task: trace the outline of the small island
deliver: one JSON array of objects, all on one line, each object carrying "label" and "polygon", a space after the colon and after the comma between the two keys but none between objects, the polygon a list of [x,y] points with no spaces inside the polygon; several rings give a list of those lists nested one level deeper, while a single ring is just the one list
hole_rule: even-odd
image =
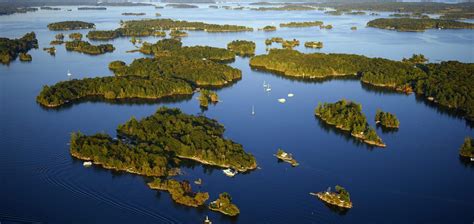
[{"label": "small island", "polygon": [[233,52],[237,55],[245,57],[250,57],[254,55],[255,53],[256,46],[255,42],[251,41],[241,40],[236,40],[227,44],[227,49]]},{"label": "small island", "polygon": [[275,155],[277,158],[281,160],[291,164],[294,167],[298,166],[300,164],[293,158],[292,154],[290,154],[286,152],[279,148],[277,151],[277,153]]},{"label": "small island", "polygon": [[308,6],[292,4],[288,4],[280,7],[267,7],[251,8],[251,10],[262,11],[304,11],[311,10],[315,10],[317,9],[309,6]]},{"label": "small island", "polygon": [[19,53],[19,60],[24,62],[28,62],[32,61],[32,56],[30,54],[24,53]]},{"label": "small island", "polygon": [[355,26],[353,26],[352,25],[351,30],[355,30],[353,31],[357,30],[357,27]]},{"label": "small island", "polygon": [[38,41],[34,32],[31,32],[26,34],[22,37],[18,39],[0,38],[0,63],[4,64],[8,64],[12,61],[16,59],[20,53],[26,53],[30,50],[34,48],[38,48]]},{"label": "small island", "polygon": [[66,42],[65,47],[67,51],[74,51],[91,55],[98,55],[110,52],[114,52],[115,48],[112,44],[107,44],[93,45],[88,42],[84,41],[79,41],[75,40],[77,41],[70,41]]},{"label": "small island", "polygon": [[209,204],[209,209],[215,211],[220,212],[226,215],[231,216],[235,216],[239,215],[240,211],[236,205],[232,203],[232,199],[230,195],[228,193],[224,192],[224,193],[219,194],[219,198]]},{"label": "small island", "polygon": [[293,28],[302,27],[308,27],[319,26],[323,25],[323,22],[321,21],[311,21],[309,22],[296,22],[284,23],[280,23],[280,27],[295,27]]},{"label": "small island", "polygon": [[375,120],[376,124],[379,124],[387,128],[399,128],[400,123],[396,116],[393,114],[386,112],[384,112],[378,109],[375,116]]},{"label": "small island", "polygon": [[304,46],[308,48],[316,48],[318,49],[323,48],[323,44],[322,42],[312,41],[307,41],[309,42],[305,42]]},{"label": "small island", "polygon": [[173,30],[171,31],[170,31],[169,35],[174,38],[176,38],[187,37],[188,35],[188,33],[180,30]]},{"label": "small island", "polygon": [[320,119],[326,123],[333,126],[338,129],[345,131],[350,132],[351,136],[361,140],[367,144],[376,146],[381,147],[386,147],[381,138],[377,134],[373,128],[368,125],[365,115],[362,112],[362,105],[349,101],[343,100],[333,103],[327,103],[319,104],[315,110],[315,115]]},{"label": "small island", "polygon": [[69,34],[69,37],[71,40],[78,41],[82,40],[83,35],[80,33],[73,33]]},{"label": "small island", "polygon": [[138,13],[128,12],[124,12],[126,13],[122,13],[122,15],[127,16],[142,16],[147,14],[145,13]]},{"label": "small island", "polygon": [[65,21],[61,22],[51,23],[46,26],[50,29],[48,30],[57,31],[75,30],[84,29],[88,29],[95,28],[95,24],[81,21]]},{"label": "small island", "polygon": [[380,18],[368,22],[366,26],[370,27],[407,32],[422,32],[428,29],[474,29],[474,24],[470,23],[457,21],[453,20],[435,19],[428,19],[406,18]]},{"label": "small island", "polygon": [[300,41],[295,39],[291,40],[284,40],[282,43],[282,47],[285,49],[293,49],[295,47],[300,45]]},{"label": "small island", "polygon": [[329,188],[326,192],[310,193],[312,195],[317,197],[324,202],[331,205],[337,206],[341,208],[348,209],[352,208],[352,203],[350,199],[350,195],[348,191],[344,188],[338,185],[335,186],[336,192],[331,192]]},{"label": "small island", "polygon": [[196,8],[200,8],[196,5],[186,4],[177,3],[175,4],[167,4],[164,6],[174,8],[185,9]]},{"label": "small island", "polygon": [[267,39],[266,38],[265,43],[267,46],[272,44],[273,43],[283,43],[284,41],[284,39],[280,37],[272,37],[274,38]]},{"label": "small island", "polygon": [[200,89],[200,94],[199,99],[198,97],[200,103],[200,107],[204,108],[208,108],[209,103],[211,103],[216,104],[219,100],[218,96],[216,92],[204,89],[202,89],[201,91]]},{"label": "small island", "polygon": [[76,9],[81,10],[85,10],[83,11],[88,10],[107,10],[107,8],[105,7],[79,7]]},{"label": "small island", "polygon": [[56,48],[53,46],[54,47],[44,48],[42,49],[47,52],[52,56],[54,56],[56,52]]},{"label": "small island", "polygon": [[464,140],[464,142],[459,151],[459,153],[461,157],[470,158],[472,162],[473,160],[474,162],[474,139],[471,137],[466,137]]},{"label": "small island", "polygon": [[187,181],[179,181],[170,179],[168,180],[164,180],[156,178],[151,182],[147,185],[152,189],[160,190],[169,192],[173,201],[177,202],[176,203],[191,207],[198,207],[203,205],[209,198],[209,194],[206,192],[196,192],[198,193],[192,192],[191,184]]},{"label": "small island", "polygon": [[267,32],[275,31],[278,29],[274,26],[272,26],[268,25],[260,29]]},{"label": "small island", "polygon": [[321,30],[322,29],[328,29],[329,30],[333,28],[334,27],[330,24],[326,25],[321,25],[319,26]]}]

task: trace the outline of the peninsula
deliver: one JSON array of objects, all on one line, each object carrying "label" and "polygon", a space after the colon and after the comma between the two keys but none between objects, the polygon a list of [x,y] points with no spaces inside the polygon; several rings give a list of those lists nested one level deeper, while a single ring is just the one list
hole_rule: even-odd
[{"label": "peninsula", "polygon": [[26,34],[22,37],[18,39],[0,38],[0,63],[4,64],[8,64],[12,61],[16,59],[20,53],[26,53],[30,50],[34,48],[38,48],[38,41],[34,32],[31,32]]},{"label": "peninsula", "polygon": [[369,27],[392,30],[408,32],[420,32],[424,31],[428,29],[474,29],[474,24],[470,23],[451,20],[437,19],[428,19],[406,18],[380,18],[368,22],[367,25]]}]

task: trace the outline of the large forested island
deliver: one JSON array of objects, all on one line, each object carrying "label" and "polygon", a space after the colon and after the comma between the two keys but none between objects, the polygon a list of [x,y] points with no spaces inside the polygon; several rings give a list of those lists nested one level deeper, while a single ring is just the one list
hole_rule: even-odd
[{"label": "large forested island", "polygon": [[474,139],[471,137],[466,137],[463,144],[460,149],[459,152],[459,154],[463,157],[465,157],[469,158],[474,159]]},{"label": "large forested island", "polygon": [[423,31],[427,29],[474,29],[474,24],[470,23],[456,21],[452,20],[434,19],[427,19],[405,18],[380,18],[368,22],[367,26],[371,27],[391,30],[404,31],[418,32]]},{"label": "large forested island", "polygon": [[252,56],[255,54],[255,50],[256,46],[255,42],[251,41],[241,40],[236,40],[227,44],[227,49],[228,49],[236,54],[240,56]]},{"label": "large forested island", "polygon": [[338,129],[350,132],[352,136],[362,140],[368,144],[377,146],[382,147],[386,146],[378,135],[372,127],[370,127],[365,116],[362,112],[362,105],[349,101],[343,100],[333,103],[327,103],[319,104],[315,110],[315,115],[323,121],[328,124],[334,126]]},{"label": "large forested island", "polygon": [[296,22],[284,23],[280,23],[280,27],[308,27],[319,26],[323,25],[323,22],[321,21],[312,21],[308,22]]},{"label": "large forested island", "polygon": [[153,189],[165,191],[168,191],[175,202],[180,204],[192,207],[197,207],[203,205],[208,199],[210,195],[206,192],[192,192],[191,184],[187,181],[178,181],[171,179],[167,180],[163,180],[156,177],[152,182],[148,183],[148,186]]},{"label": "large forested island", "polygon": [[62,21],[64,22],[60,22],[52,23],[48,24],[48,26],[49,30],[58,31],[71,30],[86,29],[90,29],[95,27],[95,24],[81,21]]},{"label": "large forested island", "polygon": [[209,24],[201,22],[192,22],[168,19],[146,19],[142,20],[138,20],[126,21],[121,23],[121,27],[115,30],[101,31],[90,31],[87,35],[89,39],[104,40],[112,39],[123,36],[151,36],[160,33],[164,30],[196,30],[210,32],[235,32],[252,31],[253,29],[248,27],[235,25],[227,25]]},{"label": "large forested island", "polygon": [[[106,168],[120,170],[148,176],[167,176],[176,174],[179,166],[179,159],[193,160],[204,164],[244,171],[255,169],[257,165],[254,157],[244,151],[242,146],[230,140],[223,138],[224,127],[216,121],[202,116],[195,116],[184,114],[179,109],[159,108],[156,113],[139,121],[133,118],[117,128],[117,133],[120,138],[116,140],[105,134],[99,134],[88,136],[78,133],[72,134],[70,146],[71,153],[74,157],[85,160],[90,160]],[[120,158],[130,158],[125,160]]]},{"label": "large forested island", "polygon": [[460,110],[468,120],[474,120],[474,98],[471,93],[474,92],[474,64],[451,61],[438,63],[418,64],[409,61],[403,62],[379,58],[369,58],[364,56],[351,54],[326,54],[320,53],[304,54],[294,50],[280,49],[271,49],[267,55],[260,55],[253,57],[250,61],[250,65],[254,68],[277,73],[289,77],[311,79],[317,79],[341,76],[350,76],[359,77],[362,82],[372,85],[395,90],[407,93],[416,92],[417,94],[424,95],[428,100],[446,107]]},{"label": "large forested island", "polygon": [[66,42],[65,46],[66,50],[79,52],[91,55],[97,55],[115,51],[115,47],[111,44],[107,44],[93,45],[86,41],[74,40],[75,41],[70,41]]},{"label": "large forested island", "polygon": [[38,41],[34,32],[31,32],[26,34],[22,37],[18,39],[0,38],[0,63],[5,64],[7,64],[12,61],[16,59],[20,53],[27,53],[30,49],[34,48],[38,48]]}]

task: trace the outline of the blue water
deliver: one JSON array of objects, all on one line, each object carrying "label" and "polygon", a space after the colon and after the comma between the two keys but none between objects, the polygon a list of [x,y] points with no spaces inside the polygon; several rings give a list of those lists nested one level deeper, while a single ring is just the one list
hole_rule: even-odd
[{"label": "blue water", "polygon": [[[183,39],[184,45],[205,45],[224,47],[232,40],[243,39],[256,41],[258,54],[265,53],[264,39],[271,37],[295,38],[301,41],[324,41],[324,48],[319,50],[295,48],[303,52],[352,53],[398,60],[421,52],[433,62],[441,60],[456,60],[474,63],[474,30],[432,30],[421,33],[406,33],[368,28],[364,25],[376,16],[328,16],[320,12],[267,12],[209,9],[204,4],[198,9],[155,9],[151,7],[110,7],[105,11],[77,11],[75,6],[72,11],[44,11],[0,17],[0,37],[21,37],[25,32],[35,31],[39,40],[40,49],[30,51],[34,61],[29,63],[13,62],[7,66],[0,66],[0,222],[95,223],[199,223],[207,215],[216,223],[471,223],[474,219],[474,166],[459,159],[458,150],[465,136],[474,135],[473,128],[457,115],[432,106],[414,96],[379,90],[364,86],[357,80],[334,80],[322,82],[309,82],[297,81],[270,74],[251,70],[247,58],[239,58],[229,65],[242,70],[243,78],[235,84],[217,91],[223,102],[211,107],[204,114],[221,122],[226,128],[225,136],[243,145],[246,150],[254,154],[261,169],[231,178],[224,176],[220,170],[197,165],[185,168],[181,179],[193,180],[201,177],[203,185],[194,189],[210,192],[212,201],[220,192],[229,191],[242,213],[236,218],[229,218],[206,209],[194,209],[175,204],[168,194],[149,189],[146,185],[147,179],[136,175],[115,172],[95,167],[87,169],[78,161],[70,157],[67,143],[71,132],[79,130],[87,134],[102,132],[114,135],[116,127],[133,116],[140,118],[153,114],[160,106],[177,107],[189,114],[200,114],[201,110],[195,97],[175,102],[124,103],[96,102],[87,101],[56,109],[44,109],[34,101],[42,86],[65,80],[68,68],[76,78],[113,75],[107,68],[109,61],[120,60],[129,62],[144,55],[125,52],[135,48],[126,37],[110,41],[116,48],[115,52],[98,56],[91,56],[65,51],[64,46],[57,46],[57,55],[53,57],[43,51],[58,32],[47,31],[46,25],[51,22],[66,20],[82,20],[96,23],[98,29],[115,29],[121,20],[153,18],[157,11],[167,18],[223,24],[247,25],[256,28],[283,22],[321,20],[334,26],[333,30],[280,28],[275,32],[217,33],[189,32],[189,37]],[[317,102],[333,102],[343,98],[361,103],[371,126],[377,107],[396,114],[401,123],[400,129],[393,133],[376,130],[388,146],[384,149],[369,147],[318,121],[313,115]],[[354,208],[342,214],[331,209],[309,194],[337,184],[343,185],[351,194]],[[301,165],[294,169],[285,163],[280,163],[271,155],[280,147],[292,153]],[[122,16],[121,12],[147,12],[146,16],[138,17]],[[296,94],[283,105],[276,100],[285,96],[290,92]],[[271,83],[273,89],[269,94],[261,88],[264,81]],[[143,40],[154,42],[160,38],[149,37]],[[358,26],[358,31],[350,31],[351,26]],[[249,114],[255,105],[256,116]]]}]

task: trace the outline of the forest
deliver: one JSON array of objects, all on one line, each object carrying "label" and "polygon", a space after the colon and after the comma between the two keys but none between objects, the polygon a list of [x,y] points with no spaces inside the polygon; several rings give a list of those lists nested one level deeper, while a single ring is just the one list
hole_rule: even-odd
[{"label": "forest", "polygon": [[152,189],[160,190],[169,192],[173,201],[180,204],[192,207],[198,207],[203,205],[209,198],[209,194],[206,192],[193,192],[190,183],[187,181],[179,181],[171,179],[165,180],[160,179],[156,177],[153,181],[148,183],[148,186]]},{"label": "forest", "polygon": [[107,44],[93,45],[86,41],[74,40],[75,41],[71,41],[65,42],[65,47],[67,51],[74,51],[83,53],[91,55],[97,55],[115,51],[115,47],[111,44]]},{"label": "forest", "polygon": [[370,127],[365,116],[362,112],[362,106],[354,102],[343,100],[339,101],[334,103],[327,103],[319,104],[315,110],[315,115],[323,121],[328,124],[334,126],[338,129],[350,132],[352,136],[353,136],[364,141],[365,143],[381,147],[386,147],[382,140],[377,134],[374,129]]},{"label": "forest", "polygon": [[388,112],[384,112],[379,109],[376,111],[375,120],[376,123],[388,128],[399,128],[400,123],[399,121],[395,115]]},{"label": "forest", "polygon": [[474,139],[471,137],[466,137],[464,140],[464,142],[459,151],[460,155],[460,156],[470,158],[474,158]]},{"label": "forest", "polygon": [[254,55],[256,46],[255,42],[251,41],[241,40],[236,40],[227,44],[227,49],[233,52],[237,55],[245,57],[249,57]]},{"label": "forest", "polygon": [[271,49],[267,55],[259,55],[252,58],[250,64],[252,68],[259,69],[297,78],[307,78],[318,79],[339,76],[352,76],[359,77],[362,82],[372,85],[387,88],[406,93],[414,92],[439,105],[461,111],[467,120],[474,120],[474,72],[474,64],[451,61],[436,63],[426,63],[424,56],[416,55],[403,62],[380,58],[369,58],[361,55],[345,54],[326,54],[320,53],[304,54],[294,50],[278,49]]},{"label": "forest", "polygon": [[22,37],[18,39],[0,38],[0,63],[5,64],[7,64],[16,59],[20,53],[27,53],[30,49],[37,48],[38,48],[38,41],[34,32],[31,32],[26,34]]},{"label": "forest", "polygon": [[368,27],[400,31],[415,32],[424,31],[427,29],[474,29],[474,24],[470,23],[463,22],[451,20],[437,19],[428,19],[406,18],[379,18],[369,21],[367,24]]},{"label": "forest", "polygon": [[296,22],[284,23],[280,23],[280,27],[310,27],[323,25],[323,22],[321,21],[311,21],[309,22]]},{"label": "forest", "polygon": [[95,28],[95,24],[81,21],[63,21],[61,22],[57,22],[48,24],[47,27],[50,29],[48,30],[57,31],[73,30],[84,29],[88,29]]},{"label": "forest", "polygon": [[256,168],[256,161],[252,154],[246,153],[241,145],[234,142],[223,137],[224,127],[216,121],[202,116],[195,116],[184,114],[178,109],[161,108],[153,115],[138,121],[133,118],[124,124],[118,126],[117,131],[119,136],[125,136],[135,142],[145,142],[156,146],[180,158],[189,159],[205,164],[235,169],[242,172]]}]

